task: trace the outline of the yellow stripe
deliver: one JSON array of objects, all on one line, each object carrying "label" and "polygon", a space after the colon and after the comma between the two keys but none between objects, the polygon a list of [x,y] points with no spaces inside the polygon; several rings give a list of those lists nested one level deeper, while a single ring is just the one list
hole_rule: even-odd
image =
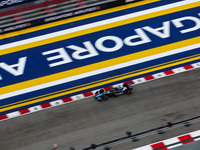
[{"label": "yellow stripe", "polygon": [[[121,77],[116,76],[114,77],[110,77],[113,79],[106,79],[106,81],[103,81],[99,82],[96,84],[93,83],[88,86],[81,87],[77,89],[53,95],[39,99],[28,102],[27,102],[20,104],[4,108],[0,109],[0,112],[6,111],[12,109],[13,109],[24,106],[39,102],[47,100],[53,98],[68,94],[73,93],[87,89],[102,85],[117,81],[136,76],[151,72],[159,70],[170,67],[181,64],[196,60],[200,59],[200,54],[197,54],[197,55],[186,57],[188,58],[183,58],[178,60],[170,61],[175,63],[171,63],[169,62],[165,63],[146,68],[140,69],[144,71],[137,70],[132,72],[132,74],[126,75],[120,75]],[[190,58],[193,57],[196,56],[198,56],[194,58]],[[147,71],[143,69],[148,69]],[[167,65],[162,65],[165,64]],[[163,66],[158,66],[161,65]],[[6,106],[1,106],[4,107]]]},{"label": "yellow stripe", "polygon": [[62,25],[68,23],[77,21],[85,19],[102,15],[118,11],[126,9],[143,5],[159,1],[161,0],[149,0],[147,1],[142,1],[135,3],[130,4],[117,7],[109,9],[103,10],[96,12],[75,17],[58,21],[51,23],[46,24],[35,27],[30,28],[23,30],[10,33],[5,34],[0,36],[0,40],[1,39],[7,38],[15,36],[32,32],[53,27],[60,25]]},{"label": "yellow stripe", "polygon": [[153,55],[179,48],[195,44],[199,43],[200,39],[200,37],[195,37],[197,38],[194,38],[167,45],[162,46],[147,50],[136,53],[131,54],[124,56],[112,59],[105,61],[100,62],[93,64],[70,70],[47,76],[38,78],[23,82],[7,86],[1,88],[0,93],[1,94],[9,93],[10,92],[15,91],[42,84],[57,80],[80,74],[103,68],[126,62],[137,59]]},{"label": "yellow stripe", "polygon": [[0,55],[1,55],[18,51],[43,45],[59,41],[68,39],[79,36],[87,34],[92,33],[103,30],[119,26],[143,20],[155,17],[160,16],[171,13],[187,9],[199,6],[200,4],[200,2],[196,2],[196,3],[189,4],[184,6],[178,6],[180,7],[173,8],[166,10],[161,11],[149,14],[140,16],[138,17],[125,20],[113,23],[107,25],[103,25],[98,27],[95,27],[81,31],[76,32],[60,36],[51,38],[49,39],[42,40],[38,42],[28,43],[30,44],[25,44],[21,46],[17,46],[13,48],[10,48],[3,50],[0,51]]}]

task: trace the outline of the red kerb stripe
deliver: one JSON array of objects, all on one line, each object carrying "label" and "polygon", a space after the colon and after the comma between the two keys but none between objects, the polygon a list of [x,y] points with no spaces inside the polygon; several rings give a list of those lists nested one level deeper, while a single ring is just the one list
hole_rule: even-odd
[{"label": "red kerb stripe", "polygon": [[[183,136],[178,137],[178,138],[180,141],[189,140],[190,141],[184,142],[182,142],[182,144],[186,144],[192,142],[194,142],[194,140],[192,139],[191,138],[192,138],[191,135],[188,134]],[[191,139],[192,140],[190,140],[188,139]]]},{"label": "red kerb stripe", "polygon": [[163,142],[159,142],[161,143],[157,143],[150,146],[154,149],[160,148],[163,149],[158,149],[160,150],[167,150],[169,148],[163,148],[165,145]]},{"label": "red kerb stripe", "polygon": [[171,70],[167,70],[169,71],[164,71],[165,74],[168,75],[175,73]]},{"label": "red kerb stripe", "polygon": [[184,68],[187,70],[195,68],[191,65],[186,65],[188,66],[184,66]]},{"label": "red kerb stripe", "polygon": [[42,109],[43,108],[46,108],[51,107],[51,104],[49,103],[44,103],[46,104],[41,104]]},{"label": "red kerb stripe", "polygon": [[128,82],[124,82],[127,83],[134,84],[134,81],[126,81]]},{"label": "red kerb stripe", "polygon": [[144,77],[146,80],[151,80],[155,78],[151,75]]},{"label": "red kerb stripe", "polygon": [[19,113],[21,114],[25,114],[30,112],[28,108],[26,109],[20,110]]},{"label": "red kerb stripe", "polygon": [[8,118],[9,117],[5,114],[6,115],[0,115],[0,120],[3,120]]},{"label": "red kerb stripe", "polygon": [[63,98],[62,100],[64,103],[72,101],[72,98],[70,97],[66,97],[68,98]]},{"label": "red kerb stripe", "polygon": [[94,95],[92,92],[86,92],[88,93],[84,93],[82,94],[86,97]]}]

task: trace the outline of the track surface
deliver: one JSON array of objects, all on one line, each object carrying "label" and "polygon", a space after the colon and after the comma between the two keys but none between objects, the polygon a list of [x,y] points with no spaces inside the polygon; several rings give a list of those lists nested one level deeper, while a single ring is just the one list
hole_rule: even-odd
[{"label": "track surface", "polygon": [[[92,98],[71,103],[39,112],[0,122],[0,141],[1,149],[10,150],[49,150],[53,148],[53,144],[57,143],[61,150],[67,150],[70,146],[74,146],[76,149],[80,149],[88,147],[92,144],[97,144],[118,138],[125,135],[125,131],[129,130],[134,133],[138,133],[150,129],[164,125],[169,121],[174,122],[179,121],[200,115],[200,83],[200,70],[196,69],[191,71],[160,79],[134,86],[134,93],[130,96],[125,95],[117,98],[113,98],[108,101],[100,103],[97,102]],[[197,123],[188,128],[182,127],[177,130],[172,130],[167,132],[163,135],[156,135],[144,138],[135,143],[129,142],[115,146],[111,149],[118,150],[129,150],[133,148],[182,134],[199,129],[200,123]]]}]

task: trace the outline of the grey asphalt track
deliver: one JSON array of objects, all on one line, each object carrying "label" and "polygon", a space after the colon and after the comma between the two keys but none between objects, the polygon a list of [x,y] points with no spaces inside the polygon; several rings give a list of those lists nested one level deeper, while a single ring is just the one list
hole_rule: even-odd
[{"label": "grey asphalt track", "polygon": [[[131,95],[126,95],[115,98],[111,98],[107,101],[101,103],[97,102],[92,98],[90,98],[67,104],[42,111],[19,117],[0,122],[0,150],[52,150],[54,142],[58,144],[60,150],[68,150],[71,145],[78,150],[88,147],[92,144],[99,144],[124,136],[126,131],[131,131],[133,134],[141,132],[164,125],[168,122],[176,122],[200,115],[200,83],[200,69],[196,69],[191,71],[186,72],[134,86],[134,93]],[[128,142],[116,145],[112,147],[112,150],[130,150],[134,148],[155,142],[182,134],[200,129],[200,123],[198,122],[189,127],[182,127],[168,131],[162,135],[154,135],[142,138],[137,142]]]}]

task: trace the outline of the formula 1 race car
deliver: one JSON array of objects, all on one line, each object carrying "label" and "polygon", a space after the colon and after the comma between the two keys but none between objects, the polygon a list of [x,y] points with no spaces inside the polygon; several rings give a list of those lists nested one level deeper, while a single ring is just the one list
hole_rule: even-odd
[{"label": "formula 1 race car", "polygon": [[105,93],[104,89],[100,89],[99,91],[96,91],[94,96],[96,100],[100,102],[104,100],[107,100],[108,98],[105,94]]},{"label": "formula 1 race car", "polygon": [[128,83],[124,83],[123,86],[114,87],[109,89],[108,91],[104,91],[104,89],[100,89],[99,91],[96,91],[94,96],[96,100],[100,102],[104,100],[108,100],[108,97],[115,97],[126,94],[128,95],[132,94],[132,89],[133,89],[130,83],[126,84]]},{"label": "formula 1 race car", "polygon": [[128,95],[132,93],[132,87],[130,83],[126,84],[128,83],[124,83],[123,86],[119,86],[117,87],[111,88],[107,91],[105,93],[106,96],[111,97],[116,97],[124,94],[128,94]]},{"label": "formula 1 race car", "polygon": [[130,83],[126,84],[128,83],[124,83],[123,86],[120,86],[112,88],[111,87],[108,91],[104,91],[104,89],[100,89],[100,90],[95,92],[94,97],[96,100],[100,102],[104,100],[108,100],[108,97],[115,97],[126,94],[128,95],[132,93],[132,89],[133,89]]}]

